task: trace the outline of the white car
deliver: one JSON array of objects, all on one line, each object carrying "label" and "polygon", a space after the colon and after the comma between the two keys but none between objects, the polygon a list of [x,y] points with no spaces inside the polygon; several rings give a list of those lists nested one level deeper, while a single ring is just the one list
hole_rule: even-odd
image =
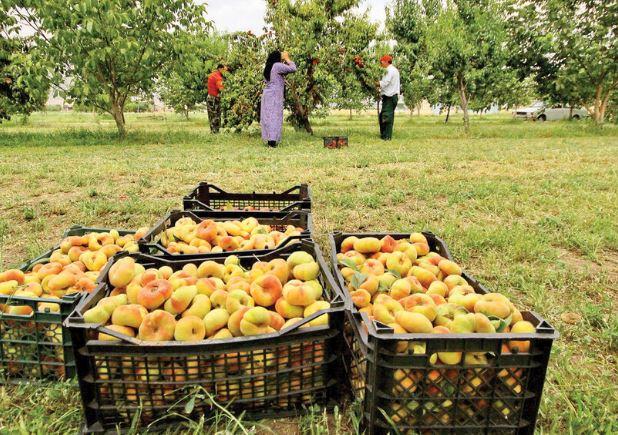
[{"label": "white car", "polygon": [[[530,106],[516,110],[513,114],[514,117],[520,119],[528,119],[542,121],[567,120],[570,119],[571,113],[571,108],[561,105],[546,106],[543,102],[537,101]],[[582,119],[590,115],[588,113],[585,109],[577,108],[572,108],[572,119],[577,120]]]}]

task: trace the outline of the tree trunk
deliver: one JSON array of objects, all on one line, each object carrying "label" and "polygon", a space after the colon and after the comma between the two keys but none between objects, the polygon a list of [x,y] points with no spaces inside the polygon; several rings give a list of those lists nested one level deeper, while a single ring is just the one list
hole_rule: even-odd
[{"label": "tree trunk", "polygon": [[189,109],[187,108],[186,107],[184,111],[185,119],[188,120],[189,120]]},{"label": "tree trunk", "polygon": [[570,120],[574,119],[573,118],[573,108],[574,110],[573,104],[570,104],[569,119]]},{"label": "tree trunk", "polygon": [[462,75],[458,75],[458,83],[460,98],[461,105],[463,113],[464,126],[467,133],[469,130],[469,123],[468,106],[468,102],[465,85]]},{"label": "tree trunk", "polygon": [[418,104],[417,107],[417,114],[420,118],[420,113],[422,104],[422,102]]},{"label": "tree trunk", "polygon": [[121,138],[124,138],[126,135],[125,121],[124,114],[124,107],[117,101],[113,100],[112,103],[111,113],[116,123],[117,129],[118,129],[118,133]]},{"label": "tree trunk", "polygon": [[353,115],[352,111],[353,112],[352,108],[350,108],[349,111],[349,120],[352,120]]},{"label": "tree trunk", "polygon": [[447,110],[447,116],[446,114],[445,125],[448,122],[450,114],[451,104],[449,104]]}]

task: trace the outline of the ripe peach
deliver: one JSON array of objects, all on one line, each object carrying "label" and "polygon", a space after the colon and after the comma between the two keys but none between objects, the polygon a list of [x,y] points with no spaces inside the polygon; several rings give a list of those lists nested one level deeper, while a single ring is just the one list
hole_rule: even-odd
[{"label": "ripe peach", "polygon": [[79,260],[84,263],[87,269],[91,271],[100,271],[104,267],[108,260],[104,253],[97,251],[86,251],[80,255]]},{"label": "ripe peach", "polygon": [[343,264],[351,262],[353,264],[359,267],[365,262],[366,258],[364,255],[356,251],[352,250],[353,251],[348,251],[344,253],[337,253],[337,260]]},{"label": "ripe peach", "polygon": [[75,274],[68,272],[63,271],[59,274],[51,277],[47,283],[47,287],[48,291],[53,292],[66,289],[72,286],[76,283],[77,279]]},{"label": "ripe peach", "polygon": [[495,333],[496,331],[495,327],[491,322],[488,317],[483,314],[479,313],[475,313],[475,332],[480,333]]},{"label": "ripe peach", "polygon": [[163,266],[158,269],[160,279],[169,279],[173,273],[173,269],[169,266]]},{"label": "ripe peach", "polygon": [[187,309],[197,294],[197,286],[184,286],[179,288],[174,291],[169,299],[165,302],[164,306],[164,310],[174,315],[178,315]]},{"label": "ripe peach", "polygon": [[42,286],[39,283],[33,282],[26,284],[23,288],[24,291],[31,293],[38,297],[41,297],[43,292]]},{"label": "ripe peach", "polygon": [[250,287],[250,293],[256,304],[265,307],[269,307],[273,305],[282,294],[282,285],[279,279],[273,273],[268,273],[261,276],[252,283]]},{"label": "ripe peach", "polygon": [[233,338],[233,336],[231,332],[226,328],[222,328],[213,335],[207,338],[212,339],[228,339]]},{"label": "ripe peach", "polygon": [[371,294],[365,290],[360,289],[355,291],[350,294],[353,304],[358,308],[362,308],[370,305],[371,301]]},{"label": "ripe peach", "polygon": [[304,281],[308,281],[316,279],[319,273],[319,265],[314,261],[310,262],[304,263],[298,265],[293,268],[292,273],[295,279]]},{"label": "ripe peach", "polygon": [[5,281],[0,283],[0,295],[11,295],[18,289],[19,285],[19,283],[15,280],[8,280],[10,281]]},{"label": "ripe peach", "polygon": [[449,289],[449,291],[454,288],[454,287],[464,285],[462,286],[467,286],[468,284],[466,280],[462,276],[456,275],[450,275],[445,278],[444,278],[443,282],[446,284]]},{"label": "ripe peach", "polygon": [[270,321],[269,326],[278,331],[282,328],[285,323],[285,319],[279,314],[278,313],[273,311],[269,311],[270,317],[271,317]]},{"label": "ripe peach", "polygon": [[375,275],[377,276],[382,274],[385,272],[383,264],[379,260],[373,259],[367,259],[361,267],[361,273],[368,275]]},{"label": "ripe peach", "polygon": [[461,275],[462,271],[461,267],[456,263],[452,261],[447,259],[442,259],[438,264],[439,269],[443,272],[443,274],[448,276],[451,275]]},{"label": "ripe peach", "polygon": [[111,319],[112,324],[119,326],[122,326],[135,328],[139,328],[144,318],[149,312],[142,306],[138,304],[130,304],[128,305],[123,305],[119,306],[113,311]]},{"label": "ripe peach", "polygon": [[460,293],[456,293],[448,298],[448,302],[463,306],[469,311],[473,312],[476,304],[481,298],[481,295],[476,293],[469,293],[464,295],[458,294]]},{"label": "ripe peach", "polygon": [[284,284],[288,281],[289,277],[289,271],[287,263],[284,259],[278,258],[272,260],[268,263],[270,267],[270,272],[277,276],[282,284]]},{"label": "ripe peach", "polygon": [[205,278],[216,277],[222,279],[224,275],[224,265],[221,264],[214,261],[205,261],[200,264],[197,270],[198,278]]},{"label": "ripe peach", "polygon": [[199,278],[196,282],[196,287],[198,291],[198,294],[206,295],[207,296],[211,296],[218,288],[215,281],[211,278]]},{"label": "ripe peach", "polygon": [[498,293],[487,293],[489,294],[482,295],[480,300],[474,305],[474,312],[505,319],[511,315],[511,309],[508,298]]},{"label": "ripe peach", "polygon": [[436,278],[441,271],[438,267],[427,261],[423,260],[416,263],[418,267],[420,267],[428,271],[434,275]]},{"label": "ripe peach", "polygon": [[143,306],[149,310],[153,310],[161,306],[172,294],[172,287],[169,281],[160,279],[149,282],[147,285],[140,288],[137,294],[137,303]]},{"label": "ripe peach", "polygon": [[[387,325],[392,328],[394,334],[404,334],[408,332],[402,327],[402,326],[397,323],[392,323]],[[406,341],[399,341],[397,344],[396,348],[396,352],[399,353],[407,353],[408,347],[408,342]]]},{"label": "ripe peach", "polygon": [[[508,342],[509,349],[514,353],[524,353],[529,352],[530,346],[530,341],[526,340],[512,340]],[[528,321],[522,320],[514,324],[511,329],[511,333],[535,333],[536,329],[532,323]]]},{"label": "ripe peach", "polygon": [[103,307],[98,305],[84,312],[83,317],[85,323],[102,324],[107,322],[111,316],[111,312],[109,312]]},{"label": "ripe peach", "polygon": [[348,267],[343,267],[340,271],[345,281],[350,281],[356,272],[357,271],[352,268]]},{"label": "ripe peach", "polygon": [[245,314],[251,307],[246,306],[242,306],[242,307],[232,313],[229,317],[227,324],[228,329],[234,337],[242,336],[242,333],[240,329],[240,322]]},{"label": "ripe peach", "polygon": [[[130,327],[118,325],[107,325],[106,328],[124,335],[131,337],[135,337],[135,331]],[[98,340],[105,341],[120,341],[120,339],[110,335],[100,332],[99,332],[98,336]]]},{"label": "ripe peach", "polygon": [[431,283],[437,279],[435,275],[431,272],[425,269],[418,266],[412,266],[409,271],[409,275],[416,277],[424,288],[428,288],[431,284]]},{"label": "ripe peach", "polygon": [[387,254],[386,261],[386,268],[390,271],[394,271],[398,273],[402,277],[406,275],[410,269],[412,265],[411,260],[403,252],[397,251],[392,252],[394,253]]},{"label": "ripe peach", "polygon": [[313,289],[314,293],[315,299],[318,300],[322,298],[323,288],[319,281],[317,280],[311,280],[304,283],[308,285]]},{"label": "ripe peach", "polygon": [[354,250],[362,254],[368,254],[378,252],[381,250],[382,244],[380,240],[374,237],[364,237],[356,240],[353,244]]},{"label": "ripe peach", "polygon": [[239,276],[244,276],[244,271],[239,265],[233,264],[228,264],[224,266],[224,271],[223,280],[225,283],[229,282],[232,277]]},{"label": "ripe peach", "polygon": [[289,304],[306,307],[316,301],[314,289],[310,285],[298,280],[290,280],[283,288],[282,294],[284,298]]},{"label": "ripe peach", "polygon": [[288,302],[282,297],[277,300],[275,304],[275,308],[276,312],[286,319],[290,319],[300,317],[302,317],[304,310],[304,306],[299,306],[293,305]]},{"label": "ripe peach", "polygon": [[376,320],[387,325],[395,322],[395,316],[397,312],[404,310],[399,302],[391,298],[390,300],[383,300],[379,302],[376,301],[373,306],[373,314]]},{"label": "ripe peach", "polygon": [[175,341],[199,341],[204,339],[206,331],[203,320],[199,317],[190,315],[190,316],[183,317],[177,322],[174,334]]},{"label": "ripe peach", "polygon": [[219,330],[227,325],[230,315],[225,309],[221,308],[215,308],[210,311],[203,319],[206,334],[204,335],[209,338]]},{"label": "ripe peach", "polygon": [[168,341],[173,339],[177,323],[173,315],[163,310],[155,310],[144,317],[139,329],[138,338],[145,341]]},{"label": "ripe peach", "polygon": [[211,303],[210,299],[207,295],[201,294],[196,294],[192,302],[191,306],[187,310],[182,313],[181,317],[192,316],[196,316],[202,319],[210,312],[211,308]]},{"label": "ripe peach", "polygon": [[433,281],[429,286],[426,293],[429,295],[434,294],[439,295],[443,297],[445,297],[448,295],[449,289],[445,283],[441,281]]},{"label": "ripe peach", "polygon": [[50,275],[56,275],[60,273],[63,269],[63,265],[59,263],[55,262],[51,262],[43,265],[37,269],[36,273],[39,280],[42,281],[46,277]]},{"label": "ripe peach", "polygon": [[428,333],[432,332],[433,328],[431,321],[427,317],[422,314],[415,312],[410,312],[402,310],[395,313],[395,321],[403,327],[407,332],[414,333]]},{"label": "ripe peach", "polygon": [[410,281],[405,279],[399,279],[395,280],[390,288],[389,294],[394,300],[399,300],[409,295],[412,289],[412,285]]},{"label": "ripe peach", "polygon": [[312,255],[304,251],[298,251],[291,253],[287,260],[288,269],[291,271],[298,265],[306,263],[310,263],[315,261]]},{"label": "ripe peach", "polygon": [[371,295],[375,294],[378,290],[380,285],[379,279],[374,275],[370,275],[368,276],[367,276],[364,282],[360,285],[359,289],[365,290],[366,291]]},{"label": "ripe peach", "polygon": [[389,253],[393,252],[397,243],[395,239],[392,236],[389,235],[385,236],[381,239],[381,252],[388,253]]},{"label": "ripe peach", "polygon": [[244,315],[240,322],[240,329],[243,335],[248,336],[268,333],[271,318],[268,310],[261,306],[249,309]]},{"label": "ripe peach", "polygon": [[[41,302],[37,304],[37,310],[40,312],[53,312],[57,313],[60,312],[60,305],[56,303],[48,302]],[[46,296],[47,299],[61,299],[57,297],[50,295],[51,296]]]},{"label": "ripe peach", "polygon": [[416,312],[421,314],[427,317],[430,322],[434,321],[437,315],[437,308],[432,298],[428,295],[420,293],[415,293],[399,301],[406,311]]},{"label": "ripe peach", "polygon": [[228,293],[225,309],[231,314],[243,307],[251,307],[255,306],[254,299],[242,290],[233,290]]},{"label": "ripe peach", "polygon": [[353,236],[349,236],[344,239],[341,244],[340,248],[340,252],[343,253],[347,252],[354,249],[354,244],[358,239],[357,237]]},{"label": "ripe peach", "polygon": [[8,269],[0,274],[0,282],[13,281],[17,281],[18,284],[24,284],[25,279],[25,275],[24,272],[18,269]]},{"label": "ripe peach", "polygon": [[108,245],[102,246],[101,251],[103,253],[107,256],[106,257],[110,258],[114,255],[122,250],[122,248],[117,245],[110,244],[112,245]]},{"label": "ripe peach", "polygon": [[447,303],[446,299],[442,296],[438,294],[428,294],[427,296],[431,297],[437,307],[439,305],[445,304]]},{"label": "ripe peach", "polygon": [[[324,310],[328,310],[330,307],[330,303],[326,301],[317,301],[312,304],[306,307],[303,314],[305,318],[310,316],[319,311]],[[311,327],[324,325],[328,325],[328,314],[324,314],[312,320],[308,323]]]},{"label": "ripe peach", "polygon": [[473,313],[464,314],[456,315],[449,325],[449,329],[454,333],[473,333],[475,329],[476,322],[475,317]]},{"label": "ripe peach", "polygon": [[211,306],[217,308],[221,308],[225,309],[228,295],[228,292],[224,290],[215,290],[211,296],[210,297],[211,302]]}]

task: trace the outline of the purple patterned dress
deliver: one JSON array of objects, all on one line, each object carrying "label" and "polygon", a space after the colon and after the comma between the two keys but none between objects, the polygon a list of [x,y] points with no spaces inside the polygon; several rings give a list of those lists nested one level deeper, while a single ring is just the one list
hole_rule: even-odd
[{"label": "purple patterned dress", "polygon": [[272,67],[270,81],[266,81],[261,100],[261,104],[260,121],[262,133],[262,139],[265,141],[275,141],[279,142],[281,139],[283,122],[285,75],[296,71],[296,66],[293,61],[288,64],[282,63],[275,63]]}]

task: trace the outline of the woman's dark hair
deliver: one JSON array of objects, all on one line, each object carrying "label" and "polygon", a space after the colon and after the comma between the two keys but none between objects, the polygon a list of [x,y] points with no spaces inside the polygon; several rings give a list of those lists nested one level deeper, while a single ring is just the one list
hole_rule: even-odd
[{"label": "woman's dark hair", "polygon": [[267,81],[270,81],[272,68],[275,63],[281,62],[281,52],[277,50],[270,53],[268,56],[264,70],[264,76]]}]

